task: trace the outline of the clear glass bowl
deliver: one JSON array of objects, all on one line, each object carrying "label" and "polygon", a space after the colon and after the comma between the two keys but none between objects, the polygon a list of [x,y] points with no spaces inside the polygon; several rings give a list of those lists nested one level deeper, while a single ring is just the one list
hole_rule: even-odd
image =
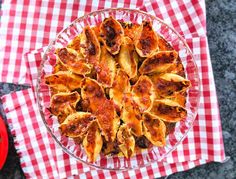
[{"label": "clear glass bowl", "polygon": [[[199,90],[200,92],[199,77],[197,67],[194,61],[192,53],[185,41],[174,29],[158,18],[141,11],[121,8],[115,9],[106,9],[93,12],[77,19],[57,35],[56,39],[49,44],[43,58],[39,72],[37,88],[37,100],[42,118],[48,131],[65,152],[80,161],[94,167],[104,169],[117,170],[132,169],[142,167],[154,162],[160,161],[167,157],[167,155],[175,149],[187,135],[188,131],[192,126],[196,116],[199,100]],[[166,39],[174,48],[179,54],[185,69],[186,78],[191,81],[191,85],[192,85],[188,91],[187,98],[186,108],[188,112],[186,119],[177,123],[175,128],[166,138],[166,147],[154,147],[148,150],[144,150],[140,153],[128,159],[122,156],[103,156],[101,153],[96,162],[92,163],[89,162],[84,150],[80,145],[76,145],[72,139],[62,136],[58,128],[59,124],[54,116],[52,118],[50,113],[47,109],[50,104],[50,94],[49,89],[44,82],[44,76],[52,73],[53,65],[55,64],[56,60],[54,53],[56,48],[60,48],[65,46],[78,34],[82,32],[83,28],[87,25],[93,26],[103,21],[107,17],[112,16],[116,19],[119,19],[128,22],[137,23],[141,24],[143,20],[151,20],[153,23],[153,27],[155,31]]]}]

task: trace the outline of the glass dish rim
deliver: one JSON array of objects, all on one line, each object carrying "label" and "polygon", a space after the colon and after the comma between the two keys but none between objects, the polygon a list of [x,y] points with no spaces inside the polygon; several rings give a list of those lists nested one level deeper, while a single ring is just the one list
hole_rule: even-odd
[{"label": "glass dish rim", "polygon": [[61,34],[67,29],[79,21],[87,18],[88,17],[98,13],[110,11],[123,11],[139,13],[156,20],[163,24],[173,31],[182,42],[191,57],[192,61],[194,65],[197,76],[198,90],[196,109],[195,113],[194,114],[192,122],[191,122],[189,127],[185,133],[179,141],[164,155],[156,162],[160,162],[176,149],[179,144],[185,139],[191,128],[192,128],[197,115],[197,109],[199,108],[200,100],[201,92],[200,94],[201,89],[199,71],[198,67],[194,59],[193,54],[186,41],[183,36],[180,35],[173,27],[169,25],[163,20],[144,11],[136,9],[126,8],[105,8],[107,9],[102,9],[91,12],[77,18],[73,21],[66,27],[61,30],[51,42],[47,45],[46,49],[43,54],[43,58],[40,64],[39,70],[38,71],[36,89],[36,102],[38,105],[40,114],[43,120],[43,122],[47,130],[56,142],[63,150],[63,151],[77,160],[87,165],[95,168],[98,169],[114,171],[123,171],[127,170],[136,169],[139,167],[145,167],[152,164],[152,163],[156,161],[151,161],[145,164],[141,165],[142,166],[137,165],[137,167],[127,167],[119,169],[115,168],[116,169],[110,168],[105,168],[83,160],[75,155],[65,147],[61,144],[61,143],[53,133],[47,123],[42,110],[42,106],[40,103],[40,95],[39,97],[40,91],[39,92],[40,87],[39,86],[41,79],[42,68],[44,63],[47,59],[46,57],[48,52],[50,51],[53,45]]}]

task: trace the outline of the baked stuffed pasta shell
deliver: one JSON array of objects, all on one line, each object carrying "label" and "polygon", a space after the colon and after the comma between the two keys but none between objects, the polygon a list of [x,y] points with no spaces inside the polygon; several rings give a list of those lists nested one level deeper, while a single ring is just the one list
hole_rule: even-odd
[{"label": "baked stuffed pasta shell", "polygon": [[60,127],[59,127],[63,135],[74,138],[76,137],[76,138],[78,137],[82,139],[83,139],[88,130],[88,129],[91,124],[95,119],[95,116],[90,113],[86,112],[75,112],[68,116],[60,125]]},{"label": "baked stuffed pasta shell", "polygon": [[131,86],[129,80],[129,78],[125,71],[124,71],[121,69],[119,69],[116,74],[115,79],[113,83],[111,90],[110,88],[109,94],[110,98],[114,101],[115,105],[117,105],[120,111],[122,109],[123,103],[124,98],[126,94],[131,92]]},{"label": "baked stuffed pasta shell", "polygon": [[150,111],[150,113],[154,115],[160,119],[167,122],[177,122],[183,119],[187,116],[187,112],[186,109],[181,106],[177,103],[168,99],[164,99],[160,100],[155,100],[152,107]]},{"label": "baked stuffed pasta shell", "polygon": [[127,125],[126,124],[122,124],[119,128],[119,130],[117,134],[117,138],[119,145],[119,147],[121,151],[124,155],[126,158],[127,156],[127,158],[132,156],[134,152],[135,148],[135,141],[134,137],[131,132],[131,128],[127,127]]},{"label": "baked stuffed pasta shell", "polygon": [[142,112],[150,110],[150,109],[152,106],[153,101],[155,98],[154,90],[152,81],[151,81],[149,77],[145,76],[140,76],[138,80],[132,87],[132,93],[134,101],[139,105],[140,109]]},{"label": "baked stuffed pasta shell", "polygon": [[124,35],[124,31],[120,23],[112,17],[108,17],[110,18],[107,18],[101,23],[100,28],[100,36],[101,36],[106,48],[111,54],[115,55],[119,53],[121,44],[122,44],[122,39]]},{"label": "baked stuffed pasta shell", "polygon": [[97,65],[100,58],[101,50],[100,48],[100,44],[98,39],[94,31],[88,26],[86,26],[83,30],[83,32],[79,35],[80,43],[80,51],[83,56],[84,56],[86,61],[91,64],[95,66]]},{"label": "baked stuffed pasta shell", "polygon": [[152,144],[156,146],[161,147],[165,146],[166,142],[165,138],[166,132],[166,127],[164,122],[156,117],[148,113],[144,113],[142,117],[143,117],[143,121],[144,135]]},{"label": "baked stuffed pasta shell", "polygon": [[90,64],[86,63],[86,61],[80,56],[79,55],[76,50],[69,48],[60,48],[62,49],[57,49],[57,52],[56,52],[58,59],[67,69],[76,74],[83,75],[85,75],[91,72],[91,70],[92,66]]},{"label": "baked stuffed pasta shell", "polygon": [[102,148],[103,142],[102,138],[98,125],[96,121],[93,121],[91,125],[90,125],[87,133],[83,141],[83,146],[90,162],[95,162],[95,161],[100,153]]},{"label": "baked stuffed pasta shell", "polygon": [[62,123],[68,115],[75,112],[76,110],[76,105],[79,100],[80,100],[80,96],[78,92],[74,91],[76,92],[66,93],[63,92],[59,93],[53,95],[50,101],[50,110],[52,114],[58,117],[59,124],[60,123]]},{"label": "baked stuffed pasta shell", "polygon": [[139,69],[140,74],[161,73],[166,72],[170,67],[174,66],[178,57],[178,53],[175,51],[159,51],[161,52],[157,52],[151,56],[145,59]]},{"label": "baked stuffed pasta shell", "polygon": [[122,69],[127,73],[130,78],[133,78],[137,76],[138,58],[138,56],[134,48],[134,46],[132,40],[128,37],[124,37],[123,43],[122,43],[119,55],[118,56],[118,62]]},{"label": "baked stuffed pasta shell", "polygon": [[137,36],[135,38],[134,43],[136,50],[140,57],[147,57],[151,55],[159,49],[158,46],[158,37],[156,33],[155,32],[152,27],[152,23],[149,21],[144,21],[141,25],[138,30]]},{"label": "baked stuffed pasta shell", "polygon": [[82,84],[83,77],[72,73],[68,71],[59,71],[59,72],[45,76],[45,83],[50,87],[58,91],[63,92],[67,92],[75,90],[79,88],[81,88],[81,84]]}]

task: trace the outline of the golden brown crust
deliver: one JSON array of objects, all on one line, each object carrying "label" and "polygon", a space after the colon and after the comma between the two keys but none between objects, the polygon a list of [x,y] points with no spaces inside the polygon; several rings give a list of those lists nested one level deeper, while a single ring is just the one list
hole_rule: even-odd
[{"label": "golden brown crust", "polygon": [[106,100],[104,91],[102,87],[96,80],[89,78],[85,78],[82,85],[81,92],[81,96],[83,100],[87,100],[88,102],[88,111],[90,111],[94,113],[96,112],[99,105],[105,100]]},{"label": "golden brown crust", "polygon": [[104,136],[106,141],[114,141],[116,137],[116,135],[120,122],[120,118],[116,115],[115,108],[113,101],[109,100],[104,100],[102,104],[101,102],[100,104],[97,108],[97,110],[95,114],[96,115],[99,127],[101,130],[102,135]]}]

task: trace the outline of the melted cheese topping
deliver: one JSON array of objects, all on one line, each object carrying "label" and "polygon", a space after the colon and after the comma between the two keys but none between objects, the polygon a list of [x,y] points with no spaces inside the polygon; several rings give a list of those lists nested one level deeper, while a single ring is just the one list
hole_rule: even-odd
[{"label": "melted cheese topping", "polygon": [[109,100],[106,100],[98,106],[97,105],[98,109],[97,112],[94,114],[96,115],[99,127],[101,130],[102,134],[105,138],[106,141],[113,141],[115,140],[117,131],[120,123],[120,119],[116,114],[114,105],[113,101]]},{"label": "melted cheese topping", "polygon": [[85,80],[83,82],[81,90],[81,95],[84,100],[88,100],[88,111],[90,111],[94,113],[96,112],[98,107],[102,102],[106,100],[106,99],[103,88],[102,87],[96,80],[88,78],[85,78]]}]

